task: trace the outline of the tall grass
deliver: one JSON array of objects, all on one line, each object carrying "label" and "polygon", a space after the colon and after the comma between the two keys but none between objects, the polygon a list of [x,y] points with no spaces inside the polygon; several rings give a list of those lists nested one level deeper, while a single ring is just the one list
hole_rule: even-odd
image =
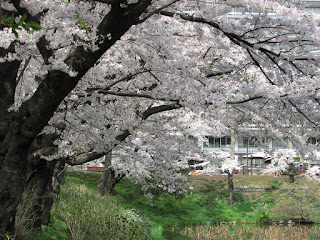
[{"label": "tall grass", "polygon": [[87,188],[85,185],[70,183],[64,185],[58,200],[54,206],[54,215],[63,220],[70,232],[73,240],[86,240],[125,239],[149,239],[150,223],[131,210],[126,210],[115,202],[111,197],[106,196],[102,197],[96,192]]},{"label": "tall grass", "polygon": [[242,239],[251,240],[251,239],[258,240],[293,240],[291,239],[299,240],[320,239],[320,227],[317,226],[309,228],[305,226],[278,226],[258,227],[254,225],[243,225],[237,226],[223,225],[218,226],[208,226],[186,227],[182,232],[182,234],[196,240],[226,240],[224,239],[233,240],[244,240]]}]

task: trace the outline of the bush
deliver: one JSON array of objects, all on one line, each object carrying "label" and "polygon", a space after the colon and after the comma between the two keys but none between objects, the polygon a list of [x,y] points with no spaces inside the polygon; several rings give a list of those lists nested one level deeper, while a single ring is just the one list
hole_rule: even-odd
[{"label": "bush", "polygon": [[150,223],[143,219],[132,210],[126,210],[120,206],[111,198],[107,196],[100,197],[97,193],[90,190],[84,185],[68,184],[63,187],[60,196],[54,207],[54,211],[55,215],[63,220],[66,224],[71,234],[73,240],[92,239],[120,239],[149,239]]},{"label": "bush", "polygon": [[317,221],[319,208],[320,198],[319,194],[315,186],[310,185],[307,189],[296,183],[284,185],[278,190],[273,193],[277,199],[274,207],[271,212],[272,217],[274,220],[278,220],[289,221],[287,220],[308,221],[313,222]]},{"label": "bush", "polygon": [[258,218],[257,223],[259,224],[263,224],[267,222],[271,219],[270,210],[270,205],[264,202],[258,204],[258,211],[257,216]]}]

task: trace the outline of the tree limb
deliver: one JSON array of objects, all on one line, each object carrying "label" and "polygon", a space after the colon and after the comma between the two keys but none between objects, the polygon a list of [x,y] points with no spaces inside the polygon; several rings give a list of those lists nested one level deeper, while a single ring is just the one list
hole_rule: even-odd
[{"label": "tree limb", "polygon": [[[115,147],[117,146],[129,136],[131,135],[130,131],[128,130],[124,130],[123,132],[116,137],[117,143],[113,144],[113,146],[109,149],[103,152],[93,152],[81,154],[77,156],[69,157],[65,159],[65,162],[71,165],[79,165],[92,161],[101,157],[105,155],[109,152]],[[142,121],[144,121],[149,117],[155,114],[163,112],[181,108],[182,106],[179,104],[174,103],[176,104],[163,105],[154,107],[151,107],[144,112],[142,114]]]}]

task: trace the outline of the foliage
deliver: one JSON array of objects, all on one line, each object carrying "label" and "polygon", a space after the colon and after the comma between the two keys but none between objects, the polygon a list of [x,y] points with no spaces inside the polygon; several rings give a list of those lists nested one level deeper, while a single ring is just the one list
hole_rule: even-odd
[{"label": "foliage", "polygon": [[72,239],[76,240],[81,239],[147,239],[149,234],[150,224],[134,211],[129,209],[126,210],[121,207],[110,197],[100,197],[97,192],[93,192],[84,185],[78,185],[73,183],[69,183],[64,186],[60,195],[59,199],[55,205],[54,213],[65,222],[67,227],[71,233]]},{"label": "foliage", "polygon": [[13,13],[9,16],[8,16],[5,14],[0,21],[0,25],[4,25],[10,27],[13,33],[17,39],[19,38],[19,34],[18,34],[17,30],[25,29],[26,31],[30,31],[31,29],[35,31],[38,31],[42,29],[42,27],[37,23],[33,21],[27,21],[29,22],[24,21],[27,19],[27,13],[24,13],[19,19],[19,21],[15,22],[15,17]]},{"label": "foliage", "polygon": [[67,171],[66,174],[66,181],[67,183],[71,183],[77,185],[86,185],[86,187],[93,191],[97,190],[97,184],[98,180],[101,175],[101,173],[95,172],[77,171]]},{"label": "foliage", "polygon": [[275,205],[272,209],[271,214],[272,219],[276,220],[280,220],[287,221],[291,219],[295,221],[306,221],[317,222],[320,220],[318,214],[320,202],[320,197],[317,185],[313,184],[309,184],[309,186],[299,184],[295,183],[296,184],[285,184],[278,190],[273,193],[273,195],[276,199]]},{"label": "foliage", "polygon": [[261,175],[263,176],[247,176],[235,175],[234,178],[234,182],[235,186],[252,185],[270,185],[276,188],[282,185],[283,183],[288,181],[287,178],[287,177],[281,175],[276,177],[272,177]]},{"label": "foliage", "polygon": [[[184,225],[200,223],[215,223],[235,221],[239,223],[253,223],[257,221],[257,217],[254,212],[258,203],[266,203],[272,206],[272,200],[270,200],[269,195],[262,196],[255,201],[251,201],[248,197],[239,193],[235,193],[235,203],[232,209],[227,203],[227,191],[224,190],[225,182],[217,180],[215,181],[200,176],[191,178],[190,185],[193,186],[193,194],[185,196],[181,198],[177,198],[169,194],[164,194],[154,201],[145,197],[139,186],[124,178],[116,187],[114,199],[126,208],[130,209],[134,208],[138,213],[150,219],[156,226],[177,225]],[[85,179],[89,180],[88,188],[95,190],[99,174],[67,171],[67,181],[79,184],[86,184]]]},{"label": "foliage", "polygon": [[264,224],[268,222],[271,218],[270,211],[270,205],[266,203],[259,203],[258,206],[258,210],[257,214],[258,218],[257,223],[260,224]]},{"label": "foliage", "polygon": [[86,30],[87,31],[91,30],[90,29],[90,26],[89,25],[80,14],[78,11],[75,11],[74,17],[77,19],[76,24],[77,25],[81,28]]}]

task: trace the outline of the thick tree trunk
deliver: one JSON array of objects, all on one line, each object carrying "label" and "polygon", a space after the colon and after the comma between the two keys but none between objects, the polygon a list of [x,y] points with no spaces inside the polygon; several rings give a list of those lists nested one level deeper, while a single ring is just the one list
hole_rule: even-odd
[{"label": "thick tree trunk", "polygon": [[107,184],[111,174],[111,167],[112,155],[112,151],[111,151],[105,155],[104,169],[103,173],[100,178],[99,180],[98,187],[98,192],[99,192],[101,196],[103,196],[105,192],[105,188]]},{"label": "thick tree trunk", "polygon": [[[112,1],[112,7],[98,27],[98,31],[101,36],[98,43],[99,50],[93,52],[89,50],[87,52],[81,45],[71,52],[65,61],[71,68],[78,72],[77,77],[71,77],[66,73],[56,70],[49,71],[44,77],[36,91],[29,100],[23,102],[17,113],[13,114],[8,119],[6,111],[5,122],[10,120],[10,130],[0,134],[1,141],[0,146],[0,239],[3,232],[14,233],[14,226],[17,206],[20,203],[26,182],[26,177],[28,161],[28,150],[32,142],[47,124],[57,108],[62,101],[72,90],[89,69],[95,65],[97,60],[117,41],[121,38],[124,33],[133,25],[139,23],[139,17],[146,9],[151,4],[152,0],[140,0],[135,4],[131,4],[126,9],[120,8],[120,1]],[[2,80],[7,87],[8,79],[5,74],[7,72],[4,65],[0,64],[0,76],[4,76]],[[7,110],[7,100],[4,105],[0,104],[0,110]],[[12,66],[12,70],[15,80],[17,72]],[[38,46],[40,53],[46,50]],[[0,103],[4,99],[4,95],[0,95]],[[9,93],[8,97],[12,99],[13,95]],[[2,47],[0,50],[0,56],[3,56],[2,51]],[[6,129],[8,124],[0,129]],[[104,37],[111,35],[113,38]],[[2,127],[2,118],[0,124]],[[8,93],[7,89],[4,93]]]},{"label": "thick tree trunk", "polygon": [[107,185],[107,193],[113,195],[114,193],[114,189],[117,183],[119,183],[124,176],[125,175],[118,175],[117,177],[115,172],[111,167],[112,155],[112,151],[111,151],[105,155],[104,171],[99,180],[98,187],[98,191],[102,197],[105,193],[105,189]]},{"label": "thick tree trunk", "polygon": [[22,203],[18,206],[18,212],[16,222],[17,227],[26,227],[30,229],[36,229],[41,227],[41,225],[48,225],[50,222],[51,210],[54,200],[55,196],[60,192],[60,186],[64,178],[63,169],[64,171],[64,162],[60,161],[53,161],[49,162],[45,160],[39,160],[37,164],[30,167],[28,173],[27,184],[23,194],[23,199]]},{"label": "thick tree trunk", "polygon": [[17,207],[21,200],[24,189],[26,177],[27,165],[27,160],[22,159],[27,159],[28,155],[28,148],[32,141],[18,134],[13,134],[9,147],[5,149],[5,153],[1,156],[3,160],[1,167],[0,176],[1,181],[0,182],[0,237],[2,232],[9,232],[10,234],[14,234],[15,216]]},{"label": "thick tree trunk", "polygon": [[123,174],[119,174],[116,176],[115,177],[115,172],[113,169],[111,172],[109,181],[107,191],[109,194],[114,195],[114,191],[116,184],[117,184],[126,176]]},{"label": "thick tree trunk", "polygon": [[233,174],[228,171],[228,195],[229,205],[232,207],[234,203],[234,189],[233,178]]},{"label": "thick tree trunk", "polygon": [[39,164],[28,171],[30,175],[28,178],[26,187],[23,194],[23,200],[18,208],[17,223],[17,227],[19,226],[26,227],[31,229],[36,228],[40,228],[42,224],[47,225],[50,221],[50,211],[53,203],[52,190],[52,169],[51,164],[43,160]]},{"label": "thick tree trunk", "polygon": [[115,182],[116,182],[115,172],[112,168],[110,175],[109,181],[108,182],[107,193],[111,195],[115,194],[114,193],[114,189],[116,184]]}]

